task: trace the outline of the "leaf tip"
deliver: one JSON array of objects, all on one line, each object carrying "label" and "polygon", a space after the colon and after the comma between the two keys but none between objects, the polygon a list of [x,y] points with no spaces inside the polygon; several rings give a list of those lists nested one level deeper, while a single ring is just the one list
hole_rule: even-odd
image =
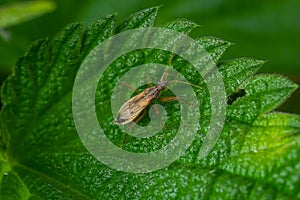
[{"label": "leaf tip", "polygon": [[116,27],[116,33],[121,33],[119,32],[125,31],[131,29],[143,27],[149,27],[154,25],[159,7],[160,6],[154,6],[156,7],[152,7],[144,9],[133,14],[132,14],[127,18],[120,24]]},{"label": "leaf tip", "polygon": [[266,63],[269,62],[267,60],[253,59],[254,64],[256,65],[258,69]]},{"label": "leaf tip", "polygon": [[177,19],[169,22],[162,26],[165,28],[180,32],[186,34],[190,33],[193,29],[199,26],[199,25],[192,21],[184,18],[180,18],[182,19]]},{"label": "leaf tip", "polygon": [[[235,43],[225,40],[222,40],[224,46],[228,47],[228,48],[235,45]],[[221,40],[221,39],[220,38],[220,40]]]},{"label": "leaf tip", "polygon": [[118,16],[118,13],[116,12],[113,13],[108,15],[107,14],[106,18],[114,18]]},{"label": "leaf tip", "polygon": [[148,8],[147,8],[141,11],[146,11],[153,12],[157,13],[159,9],[164,5],[162,4],[157,6],[156,6]]},{"label": "leaf tip", "polygon": [[160,5],[152,7],[155,8],[158,10],[162,7],[165,5],[164,4],[160,4]]},{"label": "leaf tip", "polygon": [[294,91],[298,90],[299,89],[299,85],[297,83],[293,82],[294,86]]},{"label": "leaf tip", "polygon": [[261,65],[263,65],[269,61],[267,60],[257,60],[261,62]]}]

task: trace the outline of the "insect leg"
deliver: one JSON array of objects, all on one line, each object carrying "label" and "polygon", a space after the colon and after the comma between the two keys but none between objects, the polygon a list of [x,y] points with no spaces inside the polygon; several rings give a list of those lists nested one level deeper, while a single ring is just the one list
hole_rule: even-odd
[{"label": "insect leg", "polygon": [[139,91],[129,84],[123,81],[122,81],[119,83],[123,86],[128,88],[133,91],[137,94],[139,94]]},{"label": "insect leg", "polygon": [[167,73],[168,72],[164,71],[160,80],[160,81],[164,81]]},{"label": "insect leg", "polygon": [[171,66],[172,66],[172,61],[175,55],[174,51],[173,53],[172,51],[172,55],[171,55],[169,60],[168,61],[168,65]]},{"label": "insect leg", "polygon": [[165,126],[162,120],[158,106],[154,104],[153,106],[154,110],[158,116],[159,116],[161,125],[164,130],[165,130]]},{"label": "insect leg", "polygon": [[166,97],[159,97],[158,100],[162,102],[166,102],[177,101],[183,101],[184,102],[191,107],[195,107],[194,106],[190,104],[186,101],[183,99],[179,97],[173,96],[170,96]]},{"label": "insect leg", "polygon": [[[144,109],[142,113],[135,119],[134,119],[132,123],[131,121],[131,125],[127,128],[127,132],[128,131],[136,124],[144,117],[148,110],[149,109]],[[128,135],[126,132],[125,135],[120,146],[122,148],[124,145],[128,136]]]},{"label": "insect leg", "polygon": [[148,110],[149,109],[144,109],[142,113],[135,119],[134,119],[132,123],[127,129],[128,130],[129,130],[143,118],[146,114]]},{"label": "insect leg", "polygon": [[148,74],[146,77],[148,85],[148,87],[152,87],[151,79],[150,78]]},{"label": "insect leg", "polygon": [[120,147],[121,149],[124,145],[128,136],[127,132],[126,134],[125,132],[125,137],[124,135],[121,145],[120,143]]},{"label": "insect leg", "polygon": [[167,102],[174,101],[179,100],[177,101],[182,100],[181,98],[174,96],[169,96],[167,97],[159,97],[158,100],[162,102]]}]

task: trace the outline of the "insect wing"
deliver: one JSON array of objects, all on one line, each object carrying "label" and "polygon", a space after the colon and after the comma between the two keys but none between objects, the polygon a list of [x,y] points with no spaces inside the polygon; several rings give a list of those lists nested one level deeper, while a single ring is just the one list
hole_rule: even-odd
[{"label": "insect wing", "polygon": [[145,97],[145,91],[133,97],[123,104],[123,105],[120,109],[117,117],[115,121],[117,125],[118,124],[126,124],[134,120],[149,104],[151,100],[150,98]]}]

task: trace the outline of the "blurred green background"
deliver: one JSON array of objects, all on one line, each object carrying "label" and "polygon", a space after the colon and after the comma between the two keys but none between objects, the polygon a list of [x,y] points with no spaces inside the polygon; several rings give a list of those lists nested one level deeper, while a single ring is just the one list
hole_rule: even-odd
[{"label": "blurred green background", "polygon": [[[21,23],[7,27],[1,30],[0,45],[0,85],[11,72],[12,67],[18,57],[22,56],[31,43],[36,40],[42,38],[51,38],[68,24],[74,22],[80,22],[87,24],[100,17],[113,13],[118,13],[118,20],[121,21],[129,15],[135,12],[148,7],[163,5],[160,9],[157,22],[157,25],[162,24],[170,20],[177,18],[187,18],[202,26],[193,32],[191,36],[195,37],[212,35],[236,44],[226,52],[223,60],[239,57],[251,57],[268,61],[259,72],[264,73],[279,73],[288,77],[300,85],[300,37],[300,0],[214,0],[210,1],[206,0],[168,0],[164,1],[160,0],[145,1],[137,0],[128,0],[124,1],[116,0],[55,0],[56,8],[54,11]],[[291,112],[300,114],[300,90],[297,90],[289,100],[278,110]],[[8,5],[14,2],[27,2],[23,1],[1,0],[0,6]]]}]

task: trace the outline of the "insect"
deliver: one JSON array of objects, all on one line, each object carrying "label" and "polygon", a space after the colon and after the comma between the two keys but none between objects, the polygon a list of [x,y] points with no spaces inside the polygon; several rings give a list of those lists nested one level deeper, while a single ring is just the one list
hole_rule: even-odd
[{"label": "insect", "polygon": [[192,84],[177,80],[167,81],[165,79],[167,72],[165,71],[162,75],[161,79],[158,82],[155,86],[151,86],[151,83],[149,83],[149,87],[147,88],[143,91],[130,99],[124,103],[121,107],[115,120],[115,123],[120,125],[121,124],[127,124],[131,122],[135,122],[136,123],[143,118],[144,115],[146,114],[145,109],[154,99],[157,99],[162,102],[167,102],[179,100],[183,100],[179,97],[174,96],[162,97],[160,96],[160,92],[167,86],[172,82],[179,82],[201,88],[200,87]]}]

